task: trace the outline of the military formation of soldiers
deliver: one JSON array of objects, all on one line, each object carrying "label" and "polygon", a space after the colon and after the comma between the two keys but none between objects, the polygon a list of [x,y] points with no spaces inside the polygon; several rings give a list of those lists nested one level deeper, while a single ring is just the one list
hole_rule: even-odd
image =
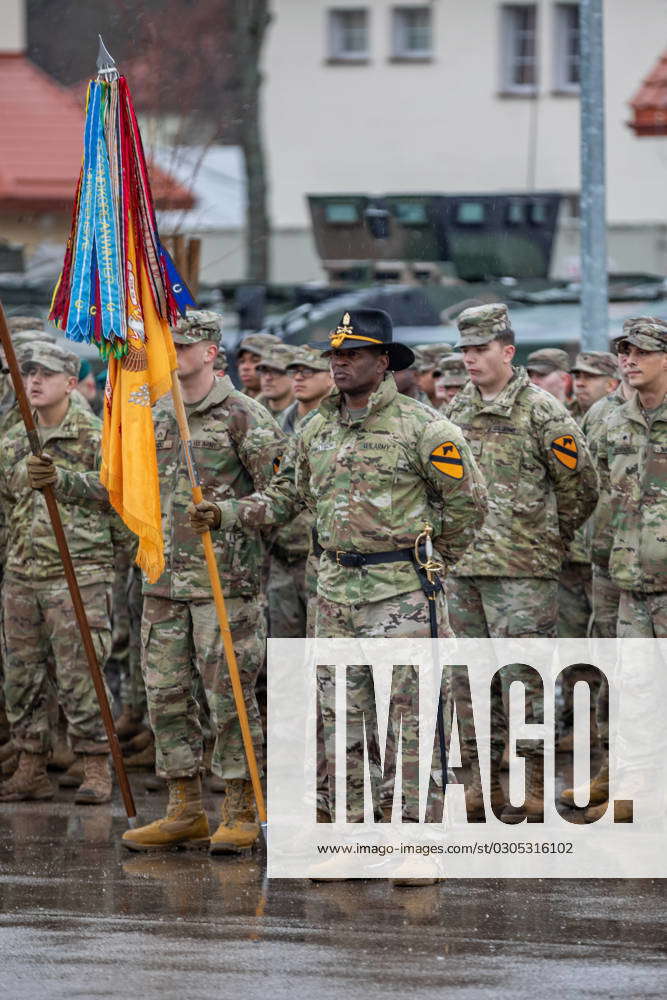
[{"label": "military formation of soldiers", "polygon": [[[32,457],[4,365],[0,390],[0,535],[2,550],[2,697],[0,719],[0,801],[51,799],[55,792],[48,773],[66,730],[70,766],[60,781],[77,786],[77,804],[108,802],[112,789],[108,747],[41,489],[48,484],[55,489],[95,643],[110,681],[118,668],[121,708],[116,724],[131,766],[149,765],[170,793],[165,816],[123,835],[123,846],[137,852],[205,845],[213,854],[249,849],[260,831],[223,649],[198,534],[212,532],[256,754],[262,761],[265,637],[664,637],[667,633],[667,322],[650,316],[628,320],[609,352],[580,352],[572,366],[564,350],[537,349],[520,368],[508,308],[500,303],[467,308],[458,316],[458,344],[409,347],[394,341],[391,319],[379,309],[345,312],[325,343],[295,348],[268,334],[246,335],[236,352],[240,389],[227,376],[220,315],[192,309],[174,330],[180,381],[205,500],[194,505],[170,397],[158,403],[154,414],[167,568],[157,582],[142,585],[132,562],[132,537],[109,506],[98,476],[101,423],[79,391],[79,361],[36,321],[14,321],[12,334],[44,452]],[[507,691],[492,690],[491,807],[506,823],[541,818],[543,765],[537,754],[527,760],[527,796],[522,808],[511,806],[497,776],[507,750]],[[333,678],[321,673],[317,820],[333,821]],[[484,796],[464,692],[455,690],[462,732],[461,758],[473,768],[465,799],[470,821],[484,816]],[[364,759],[361,746],[352,746],[348,820],[363,816]],[[208,774],[225,790],[219,822],[212,834],[202,800],[202,779]],[[605,764],[591,781],[588,820],[607,808],[608,774]],[[559,749],[572,747],[572,698],[565,697],[559,721]],[[351,704],[360,717],[370,697],[367,673],[359,671]],[[437,570],[426,573],[414,549],[417,536],[433,548]],[[527,722],[541,718],[540,691],[527,689]],[[403,821],[417,821],[410,789],[404,789]],[[574,808],[574,790],[566,789],[561,802]],[[380,770],[380,750],[375,747],[369,766]],[[609,734],[592,720],[602,747]]]}]

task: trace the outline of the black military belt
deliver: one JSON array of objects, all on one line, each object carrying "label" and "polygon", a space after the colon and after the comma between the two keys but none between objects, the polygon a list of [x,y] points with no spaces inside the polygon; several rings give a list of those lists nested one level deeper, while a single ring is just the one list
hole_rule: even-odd
[{"label": "black military belt", "polygon": [[414,553],[410,547],[402,549],[371,553],[350,552],[323,550],[326,555],[339,566],[350,568],[360,568],[364,566],[398,562],[412,562]]}]

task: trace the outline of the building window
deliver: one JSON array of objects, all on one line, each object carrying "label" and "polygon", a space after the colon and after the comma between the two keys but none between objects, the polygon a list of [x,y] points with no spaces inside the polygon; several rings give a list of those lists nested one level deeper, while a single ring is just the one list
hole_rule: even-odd
[{"label": "building window", "polygon": [[432,23],[431,8],[427,6],[394,7],[392,14],[392,54],[394,58],[403,59],[429,59],[432,55]]},{"label": "building window", "polygon": [[355,61],[364,61],[368,59],[369,53],[368,10],[364,8],[332,9],[328,12],[329,46],[329,57],[334,60]]},{"label": "building window", "polygon": [[571,3],[557,3],[555,7],[555,40],[554,83],[555,89],[561,91],[578,91],[580,83],[580,17],[579,4]]},{"label": "building window", "polygon": [[360,222],[360,214],[357,204],[350,202],[330,202],[325,205],[324,213],[326,222],[330,224],[341,225],[345,225],[356,224]]},{"label": "building window", "polygon": [[482,225],[485,221],[486,213],[484,204],[480,202],[474,202],[461,202],[457,205],[456,212],[456,222],[460,225],[466,226],[469,225]]},{"label": "building window", "polygon": [[506,4],[501,7],[501,91],[509,93],[534,93],[537,86],[537,64],[536,33],[537,11],[535,4]]},{"label": "building window", "polygon": [[399,200],[393,206],[393,213],[397,221],[403,225],[408,226],[419,226],[426,225],[428,221],[426,210],[426,205],[424,201]]}]

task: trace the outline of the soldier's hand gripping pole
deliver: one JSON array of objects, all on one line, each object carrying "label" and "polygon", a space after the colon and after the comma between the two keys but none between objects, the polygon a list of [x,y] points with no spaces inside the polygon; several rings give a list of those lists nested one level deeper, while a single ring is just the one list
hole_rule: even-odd
[{"label": "soldier's hand gripping pole", "polygon": [[441,765],[443,797],[447,786],[447,755],[440,669],[436,654],[437,647],[432,641],[438,639],[437,611],[436,606],[437,595],[442,589],[442,584],[437,574],[443,568],[434,558],[433,546],[431,537],[432,529],[431,524],[425,523],[422,531],[416,538],[414,548],[414,562],[428,605],[434,667],[438,678],[437,730]]},{"label": "soldier's hand gripping pole", "polygon": [[[264,797],[237,662],[216,559],[210,532],[207,531],[200,536],[203,543],[206,561],[225,653],[251,781],[261,828],[266,842],[266,828],[267,818]],[[176,372],[172,372],[172,397],[192,490],[192,498],[194,505],[204,500],[191,452],[191,436],[179,381]]]},{"label": "soldier's hand gripping pole", "polygon": [[[75,573],[53,488],[47,485],[42,490],[58,547],[89,669],[95,689],[128,821],[130,827],[137,826],[135,806],[103,679]],[[37,456],[41,454],[41,445],[30,407],[28,402],[2,305],[0,302],[0,340],[11,377],[32,453]]]}]

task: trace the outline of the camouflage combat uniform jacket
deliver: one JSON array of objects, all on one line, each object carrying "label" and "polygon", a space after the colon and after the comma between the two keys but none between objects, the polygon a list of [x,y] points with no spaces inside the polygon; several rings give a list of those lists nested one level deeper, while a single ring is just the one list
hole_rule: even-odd
[{"label": "camouflage combat uniform jacket", "polygon": [[0,375],[0,418],[15,404],[15,395],[11,376],[7,373],[3,371]]},{"label": "camouflage combat uniform jacket", "polygon": [[[100,462],[101,422],[96,415],[71,402],[59,428],[50,429],[46,449],[59,469],[60,481],[67,484],[71,477],[98,485],[74,495],[56,488],[63,525],[80,584],[113,580],[114,553],[113,548],[112,513],[97,474]],[[23,424],[16,426],[4,436],[0,458],[0,500],[2,504],[4,525],[5,574],[27,582],[46,581],[63,577],[63,568],[43,493],[29,487],[25,461],[31,452]]]},{"label": "camouflage combat uniform jacket", "polygon": [[610,413],[596,446],[603,500],[611,505],[611,548],[609,566],[611,578],[620,589],[648,593],[667,592],[667,398],[656,412],[649,426],[640,405],[638,393],[634,392],[630,400]]},{"label": "camouflage combat uniform jacket", "polygon": [[[208,395],[196,405],[187,407],[192,443],[192,452],[205,499],[215,501],[243,497],[267,485],[284,446],[285,437],[264,407],[235,389],[229,377],[217,378]],[[180,600],[211,600],[211,590],[200,538],[192,532],[186,511],[191,499],[191,488],[170,396],[156,406],[154,418],[161,500],[166,569],[155,584],[144,583],[144,594]],[[258,535],[232,529],[213,535],[223,591],[227,597],[250,597],[259,593],[262,546]]]},{"label": "camouflage combat uniform jacket", "polygon": [[[585,537],[586,549],[593,564],[607,570],[611,545],[611,509],[608,493],[605,495],[601,489],[599,500],[594,512],[585,526]],[[599,443],[611,414],[626,402],[621,383],[613,392],[594,403],[586,413],[581,424],[593,461],[597,464],[597,451]]]},{"label": "camouflage combat uniform jacket", "polygon": [[[266,491],[235,505],[223,505],[223,524],[233,515],[248,530],[259,524],[283,524],[305,505],[313,512],[320,544],[328,552],[382,552],[412,547],[426,520],[433,526],[434,546],[448,567],[456,561],[470,544],[487,511],[485,483],[460,432],[451,422],[419,403],[399,394],[393,378],[385,378],[361,415],[352,420],[342,407],[341,394],[335,390],[321,402],[319,409],[298,431],[287,454],[295,457],[285,465]],[[358,568],[343,567],[325,553],[321,557],[318,576],[318,593],[330,601],[346,605],[371,603],[419,589],[419,582],[411,562],[384,563]]]},{"label": "camouflage combat uniform jacket", "polygon": [[[271,551],[285,562],[290,563],[305,559],[310,551],[311,541],[311,534],[314,521],[312,514],[307,510],[302,510],[294,519],[278,528],[272,535],[271,546]],[[298,401],[294,401],[282,414],[278,423],[289,438],[296,433],[304,418],[298,418]]]},{"label": "camouflage combat uniform jacket", "polygon": [[449,405],[448,416],[463,432],[489,486],[489,514],[473,548],[460,561],[453,572],[457,576],[478,576],[558,578],[565,549],[572,539],[576,529],[591,514],[597,499],[597,483],[595,470],[582,433],[560,403],[546,392],[531,384],[524,369],[515,367],[513,377],[493,401],[485,402],[476,386],[468,382]]}]

